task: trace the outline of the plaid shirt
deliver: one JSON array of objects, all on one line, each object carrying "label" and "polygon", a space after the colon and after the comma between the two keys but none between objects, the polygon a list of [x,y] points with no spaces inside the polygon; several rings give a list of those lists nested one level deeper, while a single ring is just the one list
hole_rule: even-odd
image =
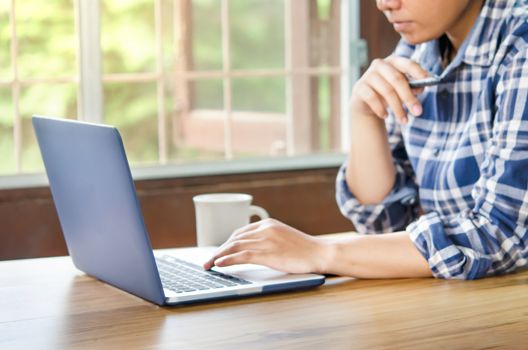
[{"label": "plaid shirt", "polygon": [[[338,172],[336,197],[342,213],[352,220],[358,232],[367,233],[393,232],[405,229],[417,248],[426,259],[435,278],[473,279],[510,272],[527,265],[528,249],[528,9],[524,1],[504,0],[487,0],[477,21],[456,56],[447,68],[443,70],[437,40],[413,46],[401,41],[394,54],[414,59],[430,72],[442,77],[441,85],[426,88],[420,96],[424,111],[422,117],[410,117],[408,125],[399,125],[391,113],[386,122],[388,137],[397,173],[394,189],[379,205],[361,205],[349,190],[345,180],[345,163]],[[425,214],[419,216],[420,206]]]}]

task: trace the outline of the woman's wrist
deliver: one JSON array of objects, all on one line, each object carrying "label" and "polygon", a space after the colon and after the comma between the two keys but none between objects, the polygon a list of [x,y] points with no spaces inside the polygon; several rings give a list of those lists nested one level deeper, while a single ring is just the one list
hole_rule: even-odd
[{"label": "woman's wrist", "polygon": [[343,241],[348,241],[352,238],[350,237],[331,238],[322,236],[316,237],[318,240],[318,252],[316,253],[317,259],[315,259],[316,263],[315,269],[314,273],[327,274],[337,274],[338,269],[336,267],[340,260],[344,258],[341,253]]},{"label": "woman's wrist", "polygon": [[412,243],[407,232],[402,231],[380,235],[356,235],[349,237],[330,239],[321,238],[321,259],[319,263],[320,273],[350,276],[360,278],[386,278],[419,277],[431,276],[431,272],[427,263]]}]

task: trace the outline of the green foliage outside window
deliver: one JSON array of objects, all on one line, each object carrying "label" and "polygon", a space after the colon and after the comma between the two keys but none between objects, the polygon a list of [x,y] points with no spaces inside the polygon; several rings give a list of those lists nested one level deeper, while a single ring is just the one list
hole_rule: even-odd
[{"label": "green foliage outside window", "polygon": [[[18,45],[17,62],[19,79],[56,78],[73,78],[77,70],[76,47],[76,35],[72,0],[48,0],[44,2],[37,0],[20,0],[15,2]],[[20,149],[21,153],[21,171],[26,172],[43,171],[42,163],[30,121],[30,115],[35,114],[76,117],[77,87],[72,83],[63,83],[43,84],[39,83],[20,87],[21,139]],[[0,174],[16,173],[15,144],[13,135],[14,121],[14,110],[11,87],[6,85],[0,87]],[[10,1],[0,1],[0,80],[7,80],[13,77],[13,64],[10,57],[11,33],[9,18]]]},{"label": "green foliage outside window", "polygon": [[[53,83],[24,85],[20,89],[20,112],[22,116],[21,164],[23,172],[43,171],[42,165],[30,122],[31,114],[40,114],[60,117],[77,118],[77,86],[74,82],[78,72],[78,43],[73,0],[16,0],[16,26],[18,42],[17,64],[20,79],[49,78],[71,78],[73,83]],[[104,74],[156,72],[156,57],[154,5],[153,0],[101,0],[101,40]],[[284,68],[284,0],[231,0],[229,10],[232,69]],[[157,109],[156,82],[105,83],[103,87],[104,95],[104,122],[116,125],[123,133],[130,159],[134,163],[154,163],[158,161]],[[191,24],[193,33],[192,54],[193,68],[197,70],[222,70],[220,0],[193,0]],[[233,106],[234,110],[282,113],[286,110],[284,77],[262,78],[240,78],[232,80]],[[11,85],[0,85],[0,174],[16,173],[15,142],[13,137],[14,111]],[[191,85],[193,97],[193,108],[223,109],[222,81],[218,79],[198,80]],[[0,1],[0,81],[7,81],[12,77],[13,67],[10,57],[11,31],[9,23],[10,1]],[[172,1],[163,1],[162,24],[164,54],[162,63],[166,71],[170,71],[176,55],[172,23]],[[198,150],[184,149],[169,155],[190,160],[204,156]],[[165,109],[170,113],[174,107],[171,80],[168,76]],[[177,136],[168,134],[169,139]]]}]

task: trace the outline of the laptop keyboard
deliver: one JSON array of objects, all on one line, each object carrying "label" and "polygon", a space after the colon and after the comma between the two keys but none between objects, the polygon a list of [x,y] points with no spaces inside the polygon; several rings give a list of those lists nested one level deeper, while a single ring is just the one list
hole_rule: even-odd
[{"label": "laptop keyboard", "polygon": [[202,267],[173,257],[165,256],[156,259],[163,287],[171,290],[177,293],[183,293],[196,291],[216,289],[230,287],[240,285],[246,285],[252,283],[239,278],[214,271],[205,271]]}]

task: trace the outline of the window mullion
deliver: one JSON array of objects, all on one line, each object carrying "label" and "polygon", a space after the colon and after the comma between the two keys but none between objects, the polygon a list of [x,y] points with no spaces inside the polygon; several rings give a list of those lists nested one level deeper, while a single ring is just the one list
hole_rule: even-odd
[{"label": "window mullion", "polygon": [[352,85],[359,77],[360,73],[361,63],[358,59],[354,59],[353,55],[358,55],[357,51],[352,53],[353,43],[357,43],[360,39],[360,21],[359,12],[360,0],[341,0],[341,67],[343,71],[341,82],[341,149],[344,153],[349,151],[350,143],[351,127],[348,103]]},{"label": "window mullion", "polygon": [[168,157],[166,130],[166,112],[165,99],[166,87],[164,74],[163,59],[164,52],[163,48],[162,25],[162,0],[156,0],[154,5],[155,7],[155,16],[154,20],[155,26],[156,50],[156,55],[157,91],[157,104],[158,114],[157,118],[158,122],[158,140],[159,160],[161,164],[167,163]]},{"label": "window mullion", "polygon": [[230,26],[229,11],[229,0],[222,0],[221,7],[222,39],[222,51],[223,71],[224,75],[223,82],[223,100],[225,116],[224,129],[224,146],[226,159],[233,159],[232,130],[232,83],[230,74],[231,70],[230,43],[230,35],[229,30]]},{"label": "window mullion", "polygon": [[183,126],[186,120],[188,120],[192,104],[191,83],[186,74],[192,67],[192,0],[179,0],[173,2],[173,36],[175,44],[174,63],[174,71],[169,73],[174,85],[172,93],[175,108],[171,117],[172,124],[170,141],[172,147],[181,148],[183,140],[180,139],[184,132]]},{"label": "window mullion", "polygon": [[101,33],[101,23],[100,0],[77,0],[77,10],[79,50],[78,54],[80,79],[79,84],[79,98],[78,109],[79,119],[100,124],[103,120],[102,68]]},{"label": "window mullion", "polygon": [[18,74],[18,63],[17,59],[18,51],[18,41],[16,29],[16,7],[15,0],[11,0],[10,17],[11,42],[10,51],[12,70],[12,82],[11,88],[14,117],[13,132],[15,163],[16,161],[16,172],[20,173],[22,169],[22,124],[20,112],[20,84]]},{"label": "window mullion", "polygon": [[295,152],[294,139],[293,106],[293,102],[292,104],[293,97],[292,50],[291,48],[292,44],[292,27],[291,23],[292,9],[292,0],[284,0],[284,24],[285,36],[284,45],[285,61],[284,63],[287,74],[285,75],[286,113],[286,149],[287,155],[292,156]]},{"label": "window mullion", "polygon": [[[311,76],[303,72],[310,70],[310,37],[311,33],[310,28],[310,9],[311,5],[309,1],[286,0],[285,6],[285,24],[286,36],[285,44],[287,79],[287,151],[288,155],[305,154],[312,152],[313,115],[315,111],[312,109]],[[292,74],[295,70],[296,74]]]}]

